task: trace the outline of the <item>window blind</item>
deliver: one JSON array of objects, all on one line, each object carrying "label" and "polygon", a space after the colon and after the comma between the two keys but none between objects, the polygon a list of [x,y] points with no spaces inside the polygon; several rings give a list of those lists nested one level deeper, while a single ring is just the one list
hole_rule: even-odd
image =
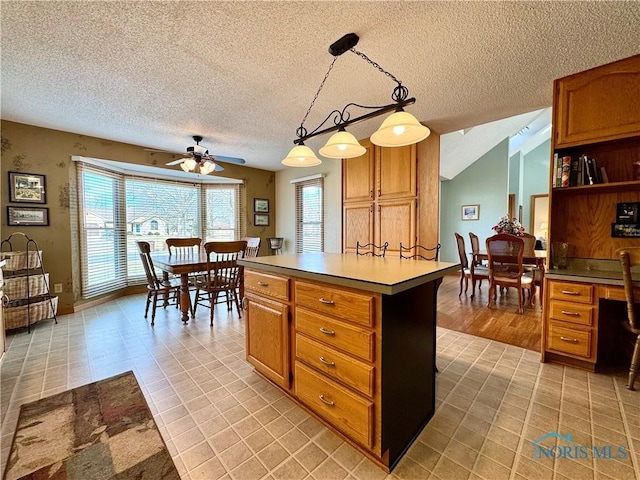
[{"label": "window blind", "polygon": [[324,252],[324,194],[323,190],[324,178],[315,178],[296,183],[295,199],[296,203],[296,253],[319,252]]},{"label": "window blind", "polygon": [[142,177],[115,172],[78,160],[78,207],[80,227],[80,239],[81,289],[83,298],[89,298],[122,288],[128,285],[142,284],[146,281],[136,241],[143,240],[150,243],[152,252],[166,250],[166,239],[170,237],[200,237],[205,241],[218,240],[235,240],[244,236],[244,189],[242,184],[196,184],[188,182]]}]

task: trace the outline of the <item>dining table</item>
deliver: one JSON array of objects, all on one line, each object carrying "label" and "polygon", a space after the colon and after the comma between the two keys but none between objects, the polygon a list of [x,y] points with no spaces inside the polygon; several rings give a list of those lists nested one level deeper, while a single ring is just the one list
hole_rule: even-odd
[{"label": "dining table", "polygon": [[[524,252],[522,259],[524,265],[535,265],[540,272],[540,297],[543,298],[542,294],[543,292],[543,285],[545,270],[545,265],[547,257],[547,250],[535,250],[532,252]],[[488,260],[489,256],[486,251],[479,251],[471,254],[475,264]]]},{"label": "dining table", "polygon": [[180,297],[180,307],[182,315],[182,320],[185,324],[189,320],[190,306],[189,281],[189,274],[203,272],[207,270],[207,254],[202,251],[182,254],[177,254],[171,255],[167,252],[156,252],[151,254],[154,264],[164,272],[179,275],[181,280]]}]

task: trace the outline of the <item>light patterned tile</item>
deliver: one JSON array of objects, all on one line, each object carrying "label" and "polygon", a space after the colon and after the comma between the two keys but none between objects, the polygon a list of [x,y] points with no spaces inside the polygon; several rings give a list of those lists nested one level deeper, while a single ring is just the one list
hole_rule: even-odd
[{"label": "light patterned tile", "polygon": [[323,462],[328,456],[326,452],[324,451],[314,443],[309,443],[294,455],[296,459],[307,471],[311,472]]},{"label": "light patterned tile", "polygon": [[442,479],[446,479],[465,480],[469,478],[471,472],[448,458],[444,456],[442,456],[433,470],[433,474]]}]

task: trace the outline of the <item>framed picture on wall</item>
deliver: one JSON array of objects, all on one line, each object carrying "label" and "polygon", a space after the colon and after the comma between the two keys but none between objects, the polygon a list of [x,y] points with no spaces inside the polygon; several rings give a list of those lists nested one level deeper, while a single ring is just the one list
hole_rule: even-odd
[{"label": "framed picture on wall", "polygon": [[461,208],[461,212],[462,220],[479,220],[479,211],[480,205],[463,205]]},{"label": "framed picture on wall", "polygon": [[254,212],[257,213],[268,213],[269,211],[269,200],[267,199],[258,198],[254,198]]},{"label": "framed picture on wall", "polygon": [[9,226],[49,226],[49,219],[48,215],[49,209],[45,207],[27,207],[7,206],[7,217]]},{"label": "framed picture on wall", "polygon": [[45,179],[45,175],[33,174],[22,172],[8,172],[9,188],[9,201],[17,203],[33,203],[46,204]]},{"label": "framed picture on wall", "polygon": [[258,213],[254,214],[254,225],[257,226],[269,226],[269,215],[267,214],[256,214]]}]

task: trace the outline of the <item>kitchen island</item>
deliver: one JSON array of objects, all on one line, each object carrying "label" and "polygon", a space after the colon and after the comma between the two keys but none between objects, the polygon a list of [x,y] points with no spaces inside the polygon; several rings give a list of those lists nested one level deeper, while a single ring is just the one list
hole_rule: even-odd
[{"label": "kitchen island", "polygon": [[360,256],[347,254],[311,253],[250,258],[238,261],[244,268],[247,358],[257,371],[281,388],[321,421],[388,472],[393,468],[433,415],[435,408],[435,341],[437,290],[444,274],[459,269],[459,264],[450,263]]}]

